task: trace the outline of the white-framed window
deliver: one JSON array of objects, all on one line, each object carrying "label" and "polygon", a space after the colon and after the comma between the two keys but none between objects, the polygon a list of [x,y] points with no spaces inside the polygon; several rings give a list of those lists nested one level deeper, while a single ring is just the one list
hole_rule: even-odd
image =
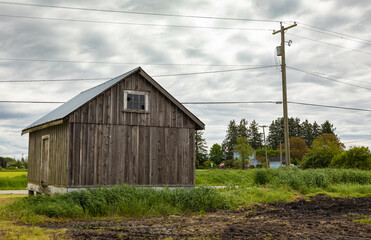
[{"label": "white-framed window", "polygon": [[149,106],[148,108],[149,103],[148,98],[149,93],[147,92],[137,91],[129,90],[125,90],[124,93],[124,110],[133,111],[148,112]]}]

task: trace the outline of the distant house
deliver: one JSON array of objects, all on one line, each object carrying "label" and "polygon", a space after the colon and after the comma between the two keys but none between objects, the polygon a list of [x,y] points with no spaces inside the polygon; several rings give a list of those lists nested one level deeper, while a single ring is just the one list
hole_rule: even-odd
[{"label": "distant house", "polygon": [[29,133],[28,170],[28,189],[31,194],[38,192],[50,194],[57,193],[63,193],[76,189],[97,186],[109,186],[117,184],[129,184],[145,186],[193,186],[195,182],[195,151],[194,144],[195,130],[204,129],[204,124],[194,115],[163,88],[141,68],[139,67],[90,89],[86,90],[22,130],[22,134]]},{"label": "distant house", "polygon": [[[281,165],[280,157],[278,156],[272,156],[268,158],[270,168],[278,168],[282,166],[286,166],[285,165],[284,161]],[[252,155],[249,158],[248,163],[245,164],[248,166],[252,166],[257,167],[258,165],[262,165],[262,162],[256,158],[256,151],[254,151]],[[234,155],[234,159],[239,159],[239,154],[235,150]],[[264,160],[265,162],[265,157]]]},{"label": "distant house", "polygon": [[[255,149],[250,157],[249,155],[249,158],[247,162],[245,163],[248,167],[249,166],[253,165],[255,167],[260,164],[261,164],[257,159],[255,153],[256,155],[256,153]],[[233,156],[234,159],[239,159],[239,155],[237,151],[234,151]]]}]

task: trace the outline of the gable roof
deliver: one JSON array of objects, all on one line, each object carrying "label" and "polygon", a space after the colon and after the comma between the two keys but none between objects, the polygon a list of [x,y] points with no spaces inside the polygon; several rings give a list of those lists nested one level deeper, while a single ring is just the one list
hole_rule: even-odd
[{"label": "gable roof", "polygon": [[63,119],[83,105],[91,100],[100,94],[125,78],[137,72],[141,75],[167,97],[189,117],[196,123],[196,129],[199,130],[204,129],[205,125],[194,115],[162,87],[144,71],[140,66],[130,71],[105,82],[99,85],[82,92],[78,95],[68,101],[39,119],[33,123],[22,130],[22,135],[26,133],[34,131],[45,127],[40,127],[42,126],[48,127],[54,125],[61,124],[63,121]]}]

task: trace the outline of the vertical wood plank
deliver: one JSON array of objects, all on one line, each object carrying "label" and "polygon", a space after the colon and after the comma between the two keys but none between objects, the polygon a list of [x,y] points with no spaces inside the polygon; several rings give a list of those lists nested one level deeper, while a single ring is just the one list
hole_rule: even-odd
[{"label": "vertical wood plank", "polygon": [[158,145],[158,132],[157,128],[153,127],[150,128],[151,133],[150,138],[151,136],[151,145],[150,143],[151,151],[151,185],[157,185],[158,181],[158,155],[157,151]]},{"label": "vertical wood plank", "polygon": [[159,185],[163,185],[164,183],[164,179],[163,181],[164,175],[164,147],[165,139],[164,128],[162,128],[158,127],[157,130],[158,134],[157,149],[158,159],[157,157],[158,171],[158,179],[157,184]]}]

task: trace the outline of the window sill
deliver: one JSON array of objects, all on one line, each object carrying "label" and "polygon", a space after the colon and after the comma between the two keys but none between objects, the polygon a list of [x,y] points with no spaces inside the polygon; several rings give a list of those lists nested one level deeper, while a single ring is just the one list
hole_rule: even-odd
[{"label": "window sill", "polygon": [[141,110],[124,110],[121,112],[128,113],[136,113],[145,114],[149,114],[149,111]]}]

